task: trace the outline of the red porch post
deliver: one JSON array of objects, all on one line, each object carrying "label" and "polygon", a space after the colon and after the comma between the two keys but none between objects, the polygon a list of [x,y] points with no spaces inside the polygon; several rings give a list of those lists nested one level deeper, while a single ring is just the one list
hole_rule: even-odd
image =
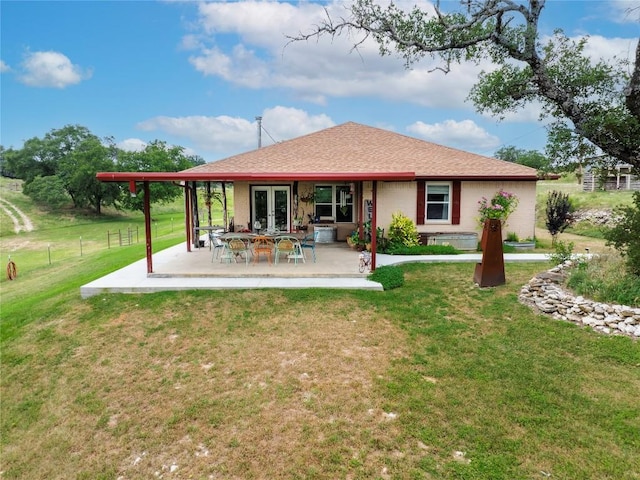
[{"label": "red porch post", "polygon": [[377,245],[377,181],[374,179],[372,189],[372,208],[371,231],[371,271],[374,271],[376,267]]},{"label": "red porch post", "polygon": [[188,182],[185,182],[184,188],[185,202],[185,222],[186,234],[187,252],[191,252],[192,231],[191,224],[191,203],[190,199],[191,197],[190,192],[190,188]]},{"label": "red porch post", "polygon": [[364,221],[364,181],[359,181],[358,204],[359,202],[358,209],[358,218],[357,222],[358,235],[359,239],[363,239],[364,231],[363,223]]},{"label": "red porch post", "polygon": [[144,191],[143,208],[145,220],[145,230],[146,248],[147,270],[148,274],[153,272],[152,257],[152,249],[151,226],[150,203],[150,192],[149,183],[150,182],[146,181],[143,183]]}]

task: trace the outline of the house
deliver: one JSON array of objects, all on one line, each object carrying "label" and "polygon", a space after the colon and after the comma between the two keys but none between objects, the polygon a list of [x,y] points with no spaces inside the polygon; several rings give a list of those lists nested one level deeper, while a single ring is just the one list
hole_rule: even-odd
[{"label": "house", "polygon": [[619,163],[613,168],[602,173],[593,170],[589,170],[584,173],[582,180],[583,191],[610,190],[640,190],[640,177],[632,173],[632,165],[623,163]]},{"label": "house", "polygon": [[[319,230],[326,241],[342,241],[365,221],[370,220],[373,228],[388,229],[393,213],[400,212],[414,220],[423,239],[435,238],[443,234],[452,239],[459,235],[472,235],[474,247],[481,229],[478,220],[478,203],[482,197],[490,198],[501,189],[517,194],[519,201],[518,209],[512,214],[505,229],[523,238],[534,237],[537,170],[528,167],[435,144],[386,130],[350,122],[179,172],[104,172],[97,175],[102,181],[128,181],[133,192],[137,182],[164,181],[181,182],[186,190],[195,191],[196,182],[233,182],[234,208],[234,229],[291,231],[296,229]],[[192,213],[197,210],[196,195],[185,195],[185,203],[191,223],[187,229],[187,242],[196,238],[197,216]],[[151,257],[149,252],[147,268],[151,271]]]},{"label": "house", "polygon": [[444,233],[479,232],[478,202],[483,196],[490,197],[501,188],[516,194],[520,201],[517,211],[510,217],[507,228],[522,238],[534,237],[536,176],[535,169],[439,145],[385,130],[350,122],[290,140],[192,168],[184,172],[223,178],[238,173],[249,173],[266,179],[234,180],[234,229],[270,228],[289,231],[300,223],[307,227],[309,221],[336,226],[336,240],[341,241],[362,221],[371,218],[373,181],[377,180],[377,226],[388,229],[393,212],[400,212],[414,220],[420,233]]}]

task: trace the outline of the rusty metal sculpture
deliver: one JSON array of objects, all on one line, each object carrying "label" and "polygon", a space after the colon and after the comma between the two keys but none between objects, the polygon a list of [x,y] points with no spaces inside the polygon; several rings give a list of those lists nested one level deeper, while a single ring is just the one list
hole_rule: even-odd
[{"label": "rusty metal sculpture", "polygon": [[502,242],[502,222],[498,219],[487,219],[484,223],[481,242],[482,256],[482,261],[476,265],[474,276],[474,281],[481,287],[490,287],[506,284],[505,276],[503,251]]}]

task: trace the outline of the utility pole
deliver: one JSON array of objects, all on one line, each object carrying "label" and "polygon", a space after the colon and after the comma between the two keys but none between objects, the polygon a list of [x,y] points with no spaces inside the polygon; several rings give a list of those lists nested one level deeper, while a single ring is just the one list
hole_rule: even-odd
[{"label": "utility pole", "polygon": [[262,118],[261,116],[256,116],[255,119],[257,120],[258,134],[258,148],[261,148],[261,144]]}]

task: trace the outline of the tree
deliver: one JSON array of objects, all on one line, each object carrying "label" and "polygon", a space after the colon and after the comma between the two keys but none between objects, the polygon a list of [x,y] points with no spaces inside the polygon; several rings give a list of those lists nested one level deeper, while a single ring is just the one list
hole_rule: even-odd
[{"label": "tree", "polygon": [[[10,150],[3,152],[3,168],[24,181],[25,193],[29,192],[36,199],[45,199],[48,195],[44,190],[49,185],[52,189],[52,198],[57,198],[58,189],[61,185],[72,200],[76,208],[93,207],[99,214],[102,206],[113,205],[121,194],[119,185],[109,184],[97,181],[96,176],[97,171],[114,171],[115,145],[107,139],[104,143],[85,127],[78,125],[68,125],[60,129],[53,129],[42,138],[35,137],[26,141],[21,150]],[[31,190],[28,185],[39,178],[37,185]],[[52,206],[57,202],[53,202],[48,205]]]},{"label": "tree", "polygon": [[551,191],[548,195],[546,205],[546,218],[545,223],[548,230],[552,237],[552,245],[556,245],[558,235],[563,232],[572,222],[572,215],[571,217],[572,206],[568,195],[558,191]]},{"label": "tree", "polygon": [[604,236],[607,241],[607,245],[612,245],[626,257],[626,263],[628,271],[632,274],[640,277],[640,190],[633,193],[633,205],[618,207],[614,212],[621,218],[612,229],[605,230]]},{"label": "tree", "polygon": [[38,176],[45,177],[58,174],[60,162],[85,140],[89,138],[96,138],[86,127],[75,125],[68,125],[60,129],[54,129],[47,133],[44,138],[34,137],[25,141],[21,150],[10,150],[6,152],[6,168],[18,178],[23,179],[26,185]]},{"label": "tree", "polygon": [[56,175],[43,177],[37,176],[28,184],[24,186],[23,193],[31,198],[35,202],[47,208],[51,208],[56,209],[70,203],[70,198],[65,189],[62,180]]},{"label": "tree", "polygon": [[44,177],[55,175],[56,171],[56,162],[46,142],[42,139],[34,137],[25,141],[21,150],[9,150],[5,152],[5,164],[3,168],[10,172],[17,178],[23,179],[26,186],[35,178],[39,176]]},{"label": "tree", "polygon": [[11,147],[7,150],[4,146],[0,145],[0,175],[4,177],[15,178],[15,175],[10,171],[7,163],[7,159],[14,155],[15,155],[15,151]]},{"label": "tree", "polygon": [[[156,140],[148,144],[142,152],[131,152],[119,151],[117,163],[119,171],[168,172],[177,172],[197,165],[202,160],[196,156],[191,157],[184,154],[184,148],[177,146],[169,146],[164,142]],[[182,190],[175,185],[165,182],[155,182],[150,184],[150,201],[164,203],[170,202],[181,194]],[[123,207],[132,210],[143,211],[143,193],[141,189],[134,197],[125,194],[121,200]]]},{"label": "tree", "polygon": [[512,0],[464,0],[459,11],[446,12],[436,3],[434,16],[416,6],[407,12],[393,3],[384,8],[374,0],[355,0],[350,9],[350,16],[335,21],[329,16],[310,32],[289,38],[296,41],[355,32],[364,35],[355,42],[355,48],[370,36],[378,43],[381,55],[388,55],[394,50],[404,58],[408,66],[427,55],[442,60],[440,70],[448,72],[452,64],[469,61],[476,62],[487,59],[499,65],[496,70],[483,73],[469,95],[478,110],[500,117],[538,101],[543,106],[542,117],[554,119],[549,131],[548,150],[556,160],[565,164],[597,151],[634,166],[640,173],[640,41],[636,48],[635,65],[629,71],[625,62],[620,60],[591,62],[584,54],[586,39],[574,42],[558,30],[553,37],[543,42],[538,32],[538,24],[546,0],[531,0],[520,2]]},{"label": "tree", "polygon": [[117,201],[121,195],[121,189],[117,184],[101,182],[95,177],[98,171],[113,171],[115,167],[114,159],[115,153],[115,146],[107,139],[107,145],[103,144],[98,137],[92,135],[82,140],[74,146],[73,150],[63,157],[58,166],[58,175],[67,191],[73,200],[75,207],[80,208],[92,207],[99,215],[103,206],[117,206]]},{"label": "tree", "polygon": [[501,148],[495,152],[494,156],[499,159],[515,163],[534,168],[542,174],[547,173],[551,167],[549,159],[543,154],[535,150],[529,150],[519,149],[514,146],[507,146]]}]

